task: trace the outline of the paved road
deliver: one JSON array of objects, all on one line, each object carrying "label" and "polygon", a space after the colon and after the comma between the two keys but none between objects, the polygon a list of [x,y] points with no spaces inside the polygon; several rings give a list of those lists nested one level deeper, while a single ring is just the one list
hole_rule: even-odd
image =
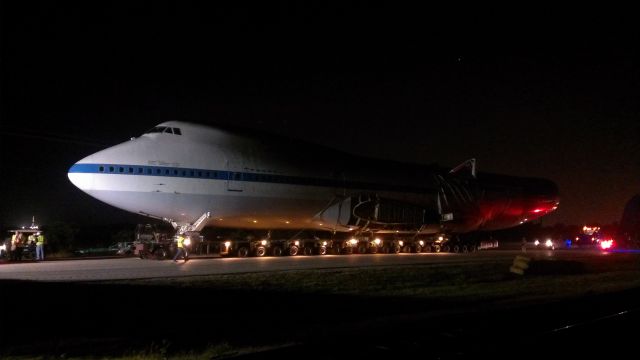
[{"label": "paved road", "polygon": [[[421,264],[447,264],[454,265],[461,262],[469,262],[488,263],[513,257],[522,253],[518,251],[490,250],[468,254],[434,253],[412,254],[337,255],[251,258],[194,258],[185,263],[181,261],[176,263],[170,260],[163,261],[133,258],[97,259],[19,263],[0,263],[0,280],[4,279],[46,281],[86,281],[155,278],[274,271],[321,269]],[[552,258],[575,259],[583,257],[600,256],[600,252],[586,251],[541,251],[528,251],[525,255],[540,258]]]}]

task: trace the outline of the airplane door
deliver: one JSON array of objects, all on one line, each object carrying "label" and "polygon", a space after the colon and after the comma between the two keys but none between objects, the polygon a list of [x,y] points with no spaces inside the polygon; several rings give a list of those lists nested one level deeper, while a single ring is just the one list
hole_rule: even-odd
[{"label": "airplane door", "polygon": [[242,163],[240,162],[237,163],[238,166],[233,166],[231,161],[227,160],[227,190],[230,191],[242,192],[244,190],[244,186],[242,168]]}]

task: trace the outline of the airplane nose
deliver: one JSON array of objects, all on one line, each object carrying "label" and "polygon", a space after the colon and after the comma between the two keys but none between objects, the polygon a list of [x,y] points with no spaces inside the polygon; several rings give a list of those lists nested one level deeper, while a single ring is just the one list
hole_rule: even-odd
[{"label": "airplane nose", "polygon": [[89,162],[91,155],[77,162],[70,167],[68,171],[67,175],[71,183],[80,189],[84,191],[91,190],[93,184],[94,178],[94,174],[99,171],[99,165]]}]

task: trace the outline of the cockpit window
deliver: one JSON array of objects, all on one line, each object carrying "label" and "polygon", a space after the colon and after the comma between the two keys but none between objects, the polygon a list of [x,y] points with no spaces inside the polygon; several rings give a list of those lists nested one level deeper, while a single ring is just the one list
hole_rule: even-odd
[{"label": "cockpit window", "polygon": [[164,126],[157,126],[145,132],[145,134],[158,133],[164,133],[171,134],[182,135],[180,128],[175,128]]}]

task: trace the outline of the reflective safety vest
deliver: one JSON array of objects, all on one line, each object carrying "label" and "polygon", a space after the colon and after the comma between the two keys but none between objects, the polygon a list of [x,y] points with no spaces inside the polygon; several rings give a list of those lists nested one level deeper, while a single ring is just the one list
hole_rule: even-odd
[{"label": "reflective safety vest", "polygon": [[185,238],[181,236],[178,236],[177,241],[177,246],[178,248],[182,248],[184,247],[183,243],[184,243]]},{"label": "reflective safety vest", "polygon": [[36,245],[44,245],[44,237],[43,235],[39,235],[38,237],[37,235],[37,240]]}]

